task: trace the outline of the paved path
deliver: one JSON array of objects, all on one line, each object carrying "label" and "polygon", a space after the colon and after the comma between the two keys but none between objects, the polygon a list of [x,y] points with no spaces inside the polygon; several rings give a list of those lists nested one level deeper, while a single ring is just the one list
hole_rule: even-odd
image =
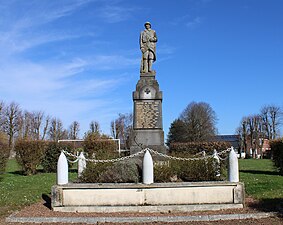
[{"label": "paved path", "polygon": [[161,216],[139,217],[17,217],[12,215],[6,218],[6,222],[21,223],[84,223],[86,224],[103,223],[107,222],[112,223],[137,223],[137,222],[141,223],[148,222],[180,222],[203,221],[208,221],[229,220],[252,219],[258,219],[267,218],[276,215],[275,213],[250,213],[248,214],[232,214],[210,215],[188,216]]}]

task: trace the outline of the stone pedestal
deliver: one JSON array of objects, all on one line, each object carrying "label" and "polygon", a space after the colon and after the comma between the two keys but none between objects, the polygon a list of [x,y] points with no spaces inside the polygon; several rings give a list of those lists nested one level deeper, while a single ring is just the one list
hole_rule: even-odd
[{"label": "stone pedestal", "polygon": [[140,78],[136,86],[136,91],[133,92],[134,111],[133,116],[133,133],[131,139],[131,154],[139,151],[147,147],[151,148],[160,152],[165,153],[166,149],[164,145],[164,135],[162,121],[162,93],[159,89],[159,85],[155,77],[156,73],[154,71],[149,73],[141,73]]}]

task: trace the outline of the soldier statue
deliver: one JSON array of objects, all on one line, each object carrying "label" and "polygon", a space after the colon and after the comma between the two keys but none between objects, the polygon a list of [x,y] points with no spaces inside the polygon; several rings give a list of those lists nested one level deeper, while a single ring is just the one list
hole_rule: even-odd
[{"label": "soldier statue", "polygon": [[151,25],[149,21],[144,24],[145,28],[141,33],[140,36],[140,48],[142,53],[141,68],[141,73],[148,73],[153,72],[152,69],[152,65],[156,60],[156,46],[157,38],[156,33],[155,31],[151,29]]}]

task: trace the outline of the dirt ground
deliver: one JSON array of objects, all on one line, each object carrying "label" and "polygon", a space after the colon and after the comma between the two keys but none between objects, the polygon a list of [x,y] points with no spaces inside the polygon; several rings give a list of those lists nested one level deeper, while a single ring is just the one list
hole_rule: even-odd
[{"label": "dirt ground", "polygon": [[[257,225],[261,224],[272,225],[276,225],[283,224],[283,215],[278,209],[274,203],[270,204],[263,204],[254,200],[251,198],[246,198],[246,207],[243,209],[237,209],[214,211],[202,211],[196,212],[174,213],[112,213],[69,213],[55,212],[51,210],[50,201],[45,199],[40,202],[24,208],[18,212],[14,212],[12,216],[19,217],[84,217],[135,217],[144,216],[148,217],[153,216],[185,216],[208,215],[231,214],[258,213],[261,212],[277,212],[277,216],[261,219],[230,220],[226,220],[209,222],[192,222],[166,223],[162,222],[144,223],[122,223],[125,224],[153,224],[157,225],[162,224],[193,224],[203,225],[212,224],[230,225],[241,224],[253,224]],[[0,225],[14,225],[12,224],[18,225],[22,223],[9,223],[5,222],[5,218],[3,216],[0,220]],[[99,224],[103,224],[112,225],[116,223],[96,223]],[[62,225],[67,223],[48,223],[51,224],[58,224]],[[84,223],[71,223],[75,225],[83,224]],[[24,223],[27,224],[36,224],[34,223]],[[45,224],[43,223],[36,223],[39,224]]]}]

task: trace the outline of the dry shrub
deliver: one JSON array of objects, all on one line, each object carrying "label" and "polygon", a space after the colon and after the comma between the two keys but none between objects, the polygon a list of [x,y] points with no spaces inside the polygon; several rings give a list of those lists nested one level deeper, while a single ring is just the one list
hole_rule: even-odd
[{"label": "dry shrub", "polygon": [[44,155],[45,149],[46,144],[45,141],[37,140],[20,139],[16,141],[15,145],[16,157],[17,161],[20,165],[22,168],[23,172],[25,175],[29,175],[36,174],[38,165],[40,164],[42,159]]},{"label": "dry shrub", "polygon": [[83,143],[84,150],[87,154],[89,158],[93,158],[94,157],[98,159],[109,159],[118,157],[117,147],[115,142],[110,140],[100,138],[97,134],[93,133],[94,134],[90,133],[92,134],[88,134]]}]

